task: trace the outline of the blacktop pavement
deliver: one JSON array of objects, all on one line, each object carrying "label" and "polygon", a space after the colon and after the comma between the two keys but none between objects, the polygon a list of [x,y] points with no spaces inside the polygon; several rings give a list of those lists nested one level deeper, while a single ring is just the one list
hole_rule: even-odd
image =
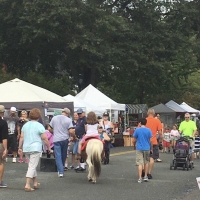
[{"label": "blacktop pavement", "polygon": [[25,177],[27,168],[27,164],[23,163],[12,163],[12,158],[9,158],[7,163],[5,165],[4,182],[8,183],[8,188],[0,188],[0,200],[30,200],[34,199],[51,200],[61,200],[65,199],[90,200],[96,199],[97,200],[133,200],[131,199],[140,200],[191,200],[200,200],[200,191],[197,186],[196,177],[200,177],[200,159],[195,159],[195,166],[194,170],[184,171],[182,169],[174,170],[170,170],[169,166],[172,159],[172,153],[168,154],[160,153],[160,158],[164,161],[161,163],[156,163],[152,174],[153,178],[147,183],[137,183],[137,168],[135,165],[135,153],[131,147],[116,147],[111,149],[110,165],[102,165],[102,173],[96,184],[89,183],[87,180],[87,173],[77,173],[73,170],[69,170],[64,174],[64,178],[58,178],[56,172],[42,172],[38,171],[38,180],[41,184],[40,189],[29,193],[24,191]]}]

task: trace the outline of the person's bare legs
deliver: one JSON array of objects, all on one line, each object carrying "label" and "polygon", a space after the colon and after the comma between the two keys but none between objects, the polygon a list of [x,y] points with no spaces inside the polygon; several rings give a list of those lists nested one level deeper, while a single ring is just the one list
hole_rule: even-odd
[{"label": "person's bare legs", "polygon": [[15,151],[13,151],[13,158],[16,158],[17,156],[17,152]]},{"label": "person's bare legs", "polygon": [[32,179],[33,178],[27,177],[26,178],[26,183],[25,188],[29,188],[27,189],[31,188],[30,184]]},{"label": "person's bare legs", "polygon": [[75,164],[75,154],[72,153],[71,160],[71,161],[72,164],[70,165],[74,166]]},{"label": "person's bare legs", "polygon": [[0,165],[0,184],[2,181],[4,170],[4,164],[2,162]]},{"label": "person's bare legs", "polygon": [[148,173],[149,167],[149,163],[146,163],[144,166],[145,176],[146,178]]},{"label": "person's bare legs", "polygon": [[150,175],[152,171],[154,166],[154,159],[150,157],[149,168],[148,170],[149,172]]},{"label": "person's bare legs", "polygon": [[139,179],[142,179],[142,171],[143,165],[138,165],[138,173]]},{"label": "person's bare legs", "polygon": [[38,183],[36,177],[33,177],[32,182],[33,180],[33,185],[35,189],[39,188],[40,183]]}]

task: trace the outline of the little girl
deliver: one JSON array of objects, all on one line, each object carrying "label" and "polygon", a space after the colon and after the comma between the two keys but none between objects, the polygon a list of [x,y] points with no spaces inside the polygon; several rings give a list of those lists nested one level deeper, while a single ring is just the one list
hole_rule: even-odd
[{"label": "little girl", "polygon": [[168,148],[168,152],[170,152],[170,133],[169,128],[166,128],[166,130],[163,135],[163,140],[164,152],[166,153],[167,152],[167,148]]},{"label": "little girl", "polygon": [[82,145],[87,139],[92,137],[93,138],[101,139],[100,138],[98,131],[98,121],[96,116],[94,112],[89,112],[87,116],[87,118],[85,128],[86,134],[79,143],[79,146],[78,151],[80,155],[81,151],[81,147]]},{"label": "little girl", "polygon": [[173,126],[173,130],[172,128],[170,135],[171,133],[171,137],[172,145],[171,143],[172,147],[173,148],[174,148],[176,144],[176,139],[177,141],[180,137],[180,135],[177,129],[177,125],[176,124]]},{"label": "little girl", "polygon": [[[47,124],[45,127],[45,130],[46,128],[45,132],[49,142],[50,146],[50,147],[53,153],[54,148],[53,139],[53,134],[48,130],[49,126]],[[47,146],[46,149],[47,150],[48,150]]]}]

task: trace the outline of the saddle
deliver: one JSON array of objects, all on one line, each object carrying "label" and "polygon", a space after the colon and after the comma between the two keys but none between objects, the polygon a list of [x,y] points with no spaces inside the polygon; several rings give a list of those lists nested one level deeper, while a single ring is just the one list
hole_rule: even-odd
[{"label": "saddle", "polygon": [[91,138],[87,138],[83,144],[82,143],[81,151],[85,151],[86,149],[87,144],[91,139],[95,139],[99,140],[103,143],[100,139],[98,139],[95,137],[89,137]]}]

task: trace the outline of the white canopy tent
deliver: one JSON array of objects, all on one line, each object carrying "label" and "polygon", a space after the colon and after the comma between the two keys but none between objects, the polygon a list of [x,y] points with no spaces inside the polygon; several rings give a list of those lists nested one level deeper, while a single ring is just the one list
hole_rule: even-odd
[{"label": "white canopy tent", "polygon": [[190,113],[197,114],[199,114],[200,112],[199,110],[193,108],[184,102],[179,105],[185,110]]},{"label": "white canopy tent", "polygon": [[0,84],[0,90],[2,94],[0,97],[0,102],[46,102],[66,102],[66,100],[62,97],[54,93],[42,88],[29,83],[21,80],[17,78],[14,79],[4,83]]},{"label": "white canopy tent", "polygon": [[93,86],[90,83],[87,87],[75,96],[81,99],[90,104],[90,103],[100,108],[107,109],[105,110],[110,110],[125,111],[125,104],[120,104],[111,99],[97,89]]},{"label": "white canopy tent", "polygon": [[94,113],[101,116],[106,110],[102,108],[100,108],[96,106],[91,104],[92,103],[87,103],[87,102],[83,100],[78,98],[79,97],[74,97],[74,96],[69,94],[69,95],[64,96],[63,98],[68,102],[68,101],[71,102],[71,101],[74,102],[74,111],[75,111],[79,108],[81,108],[87,113],[91,111],[96,112]]},{"label": "white canopy tent", "polygon": [[31,109],[35,107],[41,110],[43,118],[45,114],[44,109],[53,108],[59,108],[63,109],[64,107],[68,107],[72,112],[73,110],[73,102],[68,102],[62,97],[54,93],[42,88],[16,78],[15,79],[8,81],[4,83],[0,84],[0,90],[2,94],[0,97],[0,104],[4,105],[8,110],[11,106],[16,106],[17,110],[26,109]]}]

